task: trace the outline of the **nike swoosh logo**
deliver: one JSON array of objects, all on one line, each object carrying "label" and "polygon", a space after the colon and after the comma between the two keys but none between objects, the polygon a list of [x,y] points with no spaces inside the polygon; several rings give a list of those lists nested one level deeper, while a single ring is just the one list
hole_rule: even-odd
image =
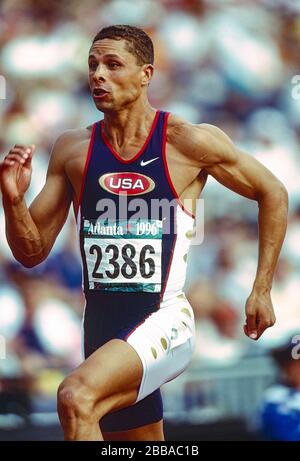
[{"label": "nike swoosh logo", "polygon": [[160,158],[158,157],[155,158],[147,161],[143,161],[143,159],[140,163],[141,166],[145,166],[158,159]]}]

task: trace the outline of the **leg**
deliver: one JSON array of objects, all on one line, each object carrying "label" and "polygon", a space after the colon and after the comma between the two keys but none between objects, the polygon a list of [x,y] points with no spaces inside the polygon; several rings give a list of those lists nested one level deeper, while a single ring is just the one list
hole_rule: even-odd
[{"label": "leg", "polygon": [[142,363],[136,351],[126,342],[118,339],[113,339],[98,349],[63,381],[58,390],[58,413],[66,440],[103,440],[99,425],[99,420],[110,411],[120,409],[134,404],[136,400],[143,373]]},{"label": "leg", "polygon": [[105,441],[165,441],[163,429],[163,420],[156,423],[150,424],[127,431],[113,432],[103,432],[103,436]]}]

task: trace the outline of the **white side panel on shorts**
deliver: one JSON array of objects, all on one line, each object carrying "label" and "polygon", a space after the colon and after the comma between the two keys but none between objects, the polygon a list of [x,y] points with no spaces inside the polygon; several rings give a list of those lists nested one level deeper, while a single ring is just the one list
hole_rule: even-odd
[{"label": "white side panel on shorts", "polygon": [[183,293],[179,294],[168,307],[159,310],[153,313],[131,333],[126,341],[135,349],[143,364],[143,375],[136,402],[141,400],[165,383],[172,380],[184,371],[190,362],[194,351],[195,341],[195,326],[193,309]]},{"label": "white side panel on shorts", "polygon": [[[173,256],[165,290],[163,297],[162,302],[166,302],[170,299],[172,300],[175,296],[181,293],[185,282],[187,266],[187,255],[193,231],[194,219],[193,217],[188,215],[178,204],[176,209],[177,229],[177,237],[173,253]],[[164,308],[164,305],[160,306]]]}]

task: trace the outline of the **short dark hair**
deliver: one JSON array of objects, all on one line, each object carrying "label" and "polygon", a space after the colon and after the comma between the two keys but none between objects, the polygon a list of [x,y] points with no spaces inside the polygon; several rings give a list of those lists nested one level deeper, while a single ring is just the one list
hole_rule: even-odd
[{"label": "short dark hair", "polygon": [[97,34],[93,40],[94,44],[96,41],[108,38],[110,39],[119,40],[123,39],[127,41],[127,50],[135,56],[137,60],[137,65],[150,64],[154,64],[154,54],[153,43],[150,37],[141,29],[137,27],[128,25],[113,25],[101,29]]}]

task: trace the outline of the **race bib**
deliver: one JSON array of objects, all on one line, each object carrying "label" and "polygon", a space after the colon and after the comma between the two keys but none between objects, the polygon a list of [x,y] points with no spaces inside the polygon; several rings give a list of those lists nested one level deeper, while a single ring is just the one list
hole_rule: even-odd
[{"label": "race bib", "polygon": [[83,233],[85,257],[87,266],[89,289],[94,290],[142,292],[161,292],[161,266],[162,244],[162,220],[132,220],[128,221],[88,220],[84,219]]}]

